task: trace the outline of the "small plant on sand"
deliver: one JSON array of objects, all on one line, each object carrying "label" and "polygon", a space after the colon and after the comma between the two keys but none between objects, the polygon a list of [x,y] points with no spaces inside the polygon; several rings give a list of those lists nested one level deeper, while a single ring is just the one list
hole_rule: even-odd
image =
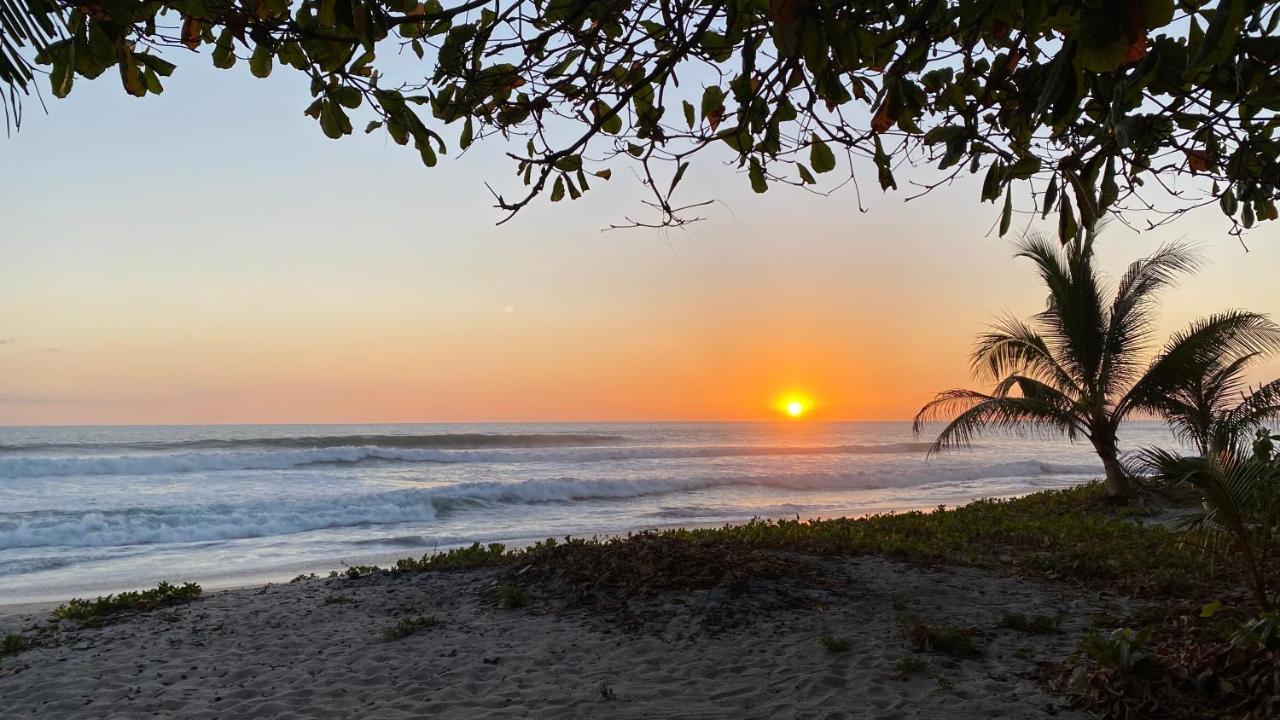
[{"label": "small plant on sand", "polygon": [[381,567],[374,565],[357,565],[355,566],[348,566],[344,573],[348,579],[356,579],[384,572]]},{"label": "small plant on sand", "polygon": [[401,619],[397,624],[383,631],[383,640],[390,641],[397,640],[420,631],[440,624],[440,620],[434,616],[421,616]]},{"label": "small plant on sand", "polygon": [[324,601],[325,605],[344,604],[349,603],[349,599],[347,596],[339,594],[325,596]]},{"label": "small plant on sand", "polygon": [[904,681],[917,674],[926,673],[928,670],[928,663],[913,656],[904,656],[893,663],[890,678],[892,679]]},{"label": "small plant on sand", "polygon": [[0,643],[0,656],[14,654],[18,653],[27,648],[29,642],[24,636],[17,634],[7,634]]},{"label": "small plant on sand", "polygon": [[510,610],[523,608],[530,604],[531,599],[530,596],[526,590],[520,586],[509,584],[498,587],[498,598],[500,607]]},{"label": "small plant on sand", "polygon": [[188,582],[178,587],[166,582],[161,582],[156,588],[143,591],[124,592],[117,595],[100,596],[94,600],[88,600],[77,598],[57,607],[54,611],[54,618],[73,620],[85,623],[95,623],[112,616],[128,612],[143,612],[166,606],[189,602],[199,597],[203,591],[198,584]]},{"label": "small plant on sand", "polygon": [[293,578],[289,583],[298,583],[303,582],[307,580],[314,579],[317,577],[315,573],[308,574],[300,574]]},{"label": "small plant on sand", "polygon": [[975,630],[953,626],[931,626],[924,624],[919,624],[912,629],[910,636],[913,648],[919,651],[930,651],[939,652],[954,657],[970,657],[980,655],[983,651],[974,641]]},{"label": "small plant on sand", "polygon": [[850,649],[850,644],[847,640],[835,638],[831,636],[822,636],[818,642],[829,654],[834,654],[846,652]]},{"label": "small plant on sand", "polygon": [[1035,634],[1040,635],[1061,633],[1058,619],[1044,615],[1035,615],[1029,618],[1021,613],[1005,613],[997,627],[1004,629],[1009,629],[1028,634]]},{"label": "small plant on sand", "polygon": [[607,680],[600,682],[599,691],[601,701],[611,701],[616,699],[616,694],[612,687]]},{"label": "small plant on sand", "polygon": [[481,567],[499,564],[510,558],[512,553],[508,552],[506,546],[500,543],[491,543],[487,545],[474,543],[470,546],[451,549],[441,553],[427,554],[418,559],[412,558],[404,558],[397,561],[394,570],[401,572],[414,572]]}]

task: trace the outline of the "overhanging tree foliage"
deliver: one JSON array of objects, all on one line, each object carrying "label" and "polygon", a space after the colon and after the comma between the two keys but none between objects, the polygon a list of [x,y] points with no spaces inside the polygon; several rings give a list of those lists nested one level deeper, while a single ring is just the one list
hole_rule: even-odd
[{"label": "overhanging tree foliage", "polygon": [[[284,66],[309,76],[314,102],[305,110],[331,139],[353,133],[358,124],[416,148],[426,166],[436,165],[438,154],[498,135],[528,141],[511,157],[524,188],[514,197],[497,194],[498,206],[513,214],[544,192],[554,201],[578,196],[624,161],[639,167],[663,223],[679,222],[689,209],[672,199],[692,155],[712,145],[728,145],[757,193],[773,184],[818,185],[816,176],[838,169],[874,171],[883,190],[895,189],[903,162],[936,168],[928,184],[916,183],[913,195],[972,172],[983,176],[981,199],[1000,204],[1000,233],[1010,229],[1015,210],[1056,216],[1062,241],[1075,236],[1108,213],[1160,223],[1198,206],[1217,203],[1236,232],[1277,216],[1280,144],[1275,135],[1280,94],[1280,1],[1271,0],[462,0],[55,0],[0,0],[0,79],[7,87],[6,111],[15,111],[43,66],[54,96],[66,96],[79,78],[94,78],[115,67],[126,92],[140,97],[159,92],[185,50],[204,49],[220,69],[242,64],[257,78]],[[394,77],[395,55],[411,53],[421,65],[417,78]]]}]

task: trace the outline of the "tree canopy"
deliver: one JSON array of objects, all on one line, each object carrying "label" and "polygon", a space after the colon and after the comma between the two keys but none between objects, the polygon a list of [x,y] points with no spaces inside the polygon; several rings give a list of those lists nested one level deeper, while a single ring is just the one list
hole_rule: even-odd
[{"label": "tree canopy", "polygon": [[[1155,225],[1203,205],[1217,204],[1236,233],[1277,216],[1280,181],[1280,73],[1279,0],[423,0],[0,0],[0,77],[7,120],[20,121],[22,96],[39,91],[40,72],[57,98],[114,68],[125,92],[140,97],[161,92],[177,61],[210,58],[217,68],[246,69],[257,78],[285,68],[308,76],[313,102],[304,110],[331,139],[363,129],[415,148],[428,167],[441,155],[489,139],[507,143],[518,180],[494,192],[498,207],[512,215],[539,196],[575,199],[623,165],[635,167],[648,186],[659,224],[681,222],[696,204],[679,201],[678,186],[694,154],[723,143],[757,193],[781,183],[823,189],[869,172],[883,189],[914,195],[971,173],[982,176],[981,199],[996,204],[1001,235],[1009,230],[1016,212],[1056,218],[1062,241],[1089,230],[1104,214]],[[898,189],[903,165],[932,167],[928,180]],[[416,75],[398,77],[409,52]]]}]

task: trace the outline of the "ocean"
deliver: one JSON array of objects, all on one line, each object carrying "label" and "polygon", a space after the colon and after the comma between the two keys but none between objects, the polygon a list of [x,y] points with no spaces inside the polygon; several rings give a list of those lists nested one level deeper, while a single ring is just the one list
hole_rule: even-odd
[{"label": "ocean", "polygon": [[[0,428],[0,604],[62,600],[172,582],[195,581],[209,588],[288,580],[297,574],[389,560],[479,542],[525,543],[549,537],[608,535],[651,528],[717,525],[756,518],[833,517],[929,508],[1076,484],[1101,475],[1101,465],[1088,446],[1057,439],[986,437],[969,450],[926,458],[927,439],[913,437],[908,423],[679,423],[65,427]],[[1122,431],[1122,448],[1171,443],[1170,433],[1159,423],[1133,423]]]}]

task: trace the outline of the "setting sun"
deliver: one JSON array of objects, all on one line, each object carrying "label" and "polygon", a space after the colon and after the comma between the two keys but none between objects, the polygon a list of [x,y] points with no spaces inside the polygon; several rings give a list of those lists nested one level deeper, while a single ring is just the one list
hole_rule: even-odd
[{"label": "setting sun", "polygon": [[814,405],[808,396],[795,393],[789,393],[779,398],[776,407],[782,413],[792,418],[799,418],[807,414]]}]

